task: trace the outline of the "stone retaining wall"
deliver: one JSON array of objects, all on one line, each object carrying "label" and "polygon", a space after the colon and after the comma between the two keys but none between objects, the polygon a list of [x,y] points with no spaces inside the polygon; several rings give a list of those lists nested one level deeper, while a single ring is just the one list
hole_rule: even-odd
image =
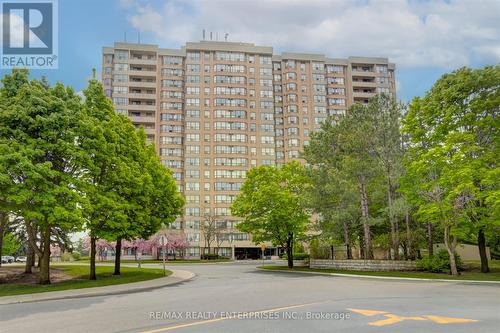
[{"label": "stone retaining wall", "polygon": [[310,268],[331,269],[347,270],[368,271],[412,271],[416,270],[416,263],[413,261],[403,261],[381,260],[334,260],[314,259],[310,259]]},{"label": "stone retaining wall", "polygon": [[[270,262],[264,262],[265,265],[272,263],[272,264],[280,266],[287,266],[288,264],[287,260],[284,260],[280,259],[278,260],[274,260]],[[305,267],[309,266],[309,261],[307,260],[294,260],[294,267]]]}]

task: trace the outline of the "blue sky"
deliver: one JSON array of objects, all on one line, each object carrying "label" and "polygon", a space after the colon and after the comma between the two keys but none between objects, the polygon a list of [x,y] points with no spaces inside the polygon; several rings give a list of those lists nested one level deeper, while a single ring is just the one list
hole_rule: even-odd
[{"label": "blue sky", "polygon": [[[166,47],[178,48],[188,41],[200,40],[202,29],[219,33],[221,39],[225,32],[229,32],[229,41],[251,42],[262,45],[273,46],[276,53],[281,51],[323,53],[330,57],[344,57],[352,55],[389,57],[397,66],[398,97],[405,102],[416,96],[423,95],[442,74],[462,66],[480,67],[500,63],[500,23],[500,1],[493,0],[433,1],[399,0],[355,0],[351,1],[321,0],[157,0],[59,0],[59,70],[35,70],[31,73],[36,77],[44,75],[52,82],[60,81],[78,91],[84,88],[93,68],[101,70],[101,48],[123,40],[125,32],[129,42],[137,42],[137,32],[141,30],[141,41]],[[1,70],[2,77],[8,71]]]}]

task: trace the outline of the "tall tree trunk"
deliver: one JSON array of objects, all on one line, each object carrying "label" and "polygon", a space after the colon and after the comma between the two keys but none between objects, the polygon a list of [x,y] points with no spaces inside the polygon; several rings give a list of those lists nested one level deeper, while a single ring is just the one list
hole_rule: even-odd
[{"label": "tall tree trunk", "polygon": [[[343,221],[343,232],[344,242],[346,249],[346,253],[347,259],[352,259],[352,252],[350,243],[349,232],[349,227],[346,221]],[[332,248],[332,260],[333,258],[333,246]]]},{"label": "tall tree trunk", "polygon": [[89,279],[92,280],[96,280],[96,237],[92,236],[90,238],[90,270]]},{"label": "tall tree trunk", "polygon": [[[2,254],[3,242],[4,234],[6,227],[8,216],[7,214],[3,213],[0,212],[0,257],[1,259]],[[0,267],[2,266],[2,263],[0,259]]]},{"label": "tall tree trunk", "polygon": [[288,268],[291,269],[293,268],[293,233],[289,233],[288,235],[287,242],[287,246],[286,250],[287,254],[287,260]]},{"label": "tall tree trunk", "polygon": [[388,212],[391,230],[391,246],[393,254],[391,259],[399,260],[399,235],[398,224],[394,217],[393,210],[393,197],[392,185],[390,181],[388,181],[387,188]]},{"label": "tall tree trunk", "polygon": [[393,234],[392,241],[394,256],[394,260],[398,260],[400,259],[399,250],[400,245],[399,234],[399,224],[397,220],[395,219],[393,219],[393,228],[394,232]]},{"label": "tall tree trunk", "polygon": [[115,264],[114,271],[113,275],[120,275],[120,265],[121,255],[122,239],[119,237],[118,237],[116,242],[115,253]]},{"label": "tall tree trunk", "polygon": [[45,226],[41,234],[42,238],[43,249],[40,257],[39,264],[39,284],[50,284],[50,270],[49,272],[50,266],[50,226]]},{"label": "tall tree trunk", "polygon": [[27,248],[27,254],[24,273],[27,274],[32,274],[32,268],[34,265],[35,260],[34,255],[34,251],[32,247],[28,241]]},{"label": "tall tree trunk", "polygon": [[36,241],[37,230],[32,224],[32,222],[24,218],[27,234],[27,238],[28,248],[27,259],[25,269],[25,274],[32,274],[32,267],[34,267],[36,262],[36,255],[41,255],[40,249],[37,248]]},{"label": "tall tree trunk", "polygon": [[414,260],[414,252],[412,247],[413,245],[411,233],[410,222],[410,215],[408,211],[407,211],[405,215],[406,233],[407,242],[406,251],[406,259]]},{"label": "tall tree trunk", "polygon": [[358,258],[361,259],[367,259],[365,258],[364,243],[364,237],[363,239],[362,234],[361,232],[359,236],[358,234]]},{"label": "tall tree trunk", "polygon": [[451,226],[445,226],[444,231],[444,236],[445,246],[449,255],[450,268],[452,276],[457,276],[458,272],[455,257],[456,237],[453,237],[453,240],[450,240],[450,238]]},{"label": "tall tree trunk", "polygon": [[[3,239],[3,230],[0,230],[0,259],[1,259],[2,255]],[[2,263],[1,260],[0,261],[0,267],[2,267]]]},{"label": "tall tree trunk", "polygon": [[366,180],[364,176],[359,177],[359,187],[361,203],[361,209],[363,225],[364,237],[364,255],[365,259],[373,259],[373,255],[371,243],[371,238],[369,220],[369,210],[368,197],[366,187]]},{"label": "tall tree trunk", "polygon": [[433,237],[432,233],[433,229],[432,223],[428,221],[427,223],[427,227],[428,245],[428,254],[429,256],[433,256]]},{"label": "tall tree trunk", "polygon": [[38,254],[37,252],[37,257],[34,258],[37,259],[38,259],[36,263],[37,267],[40,269],[42,262],[41,264],[43,254],[42,252],[44,248],[44,236],[41,230],[40,235],[40,245],[39,249],[41,250]]},{"label": "tall tree trunk", "polygon": [[487,273],[491,270],[489,270],[488,261],[486,250],[486,242],[483,228],[480,228],[478,232],[478,246],[481,262],[481,272],[483,273]]},{"label": "tall tree trunk", "polygon": [[31,249],[31,267],[35,267],[36,257],[36,252],[32,247]]}]

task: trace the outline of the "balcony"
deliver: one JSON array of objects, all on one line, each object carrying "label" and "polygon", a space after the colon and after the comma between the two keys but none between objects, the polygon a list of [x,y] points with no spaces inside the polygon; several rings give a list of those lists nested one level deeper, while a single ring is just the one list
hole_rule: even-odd
[{"label": "balcony", "polygon": [[155,129],[153,128],[145,128],[144,130],[147,136],[148,135],[155,135]]},{"label": "balcony", "polygon": [[133,57],[128,60],[129,65],[130,64],[137,65],[156,65],[157,63],[157,59],[155,58],[150,59],[146,58],[135,58]]},{"label": "balcony", "polygon": [[366,98],[370,98],[374,96],[375,96],[376,92],[374,91],[372,92],[353,92],[353,97],[356,98],[361,98],[365,99]]},{"label": "balcony", "polygon": [[129,81],[128,84],[129,87],[146,88],[156,88],[157,84],[156,82],[144,81]]},{"label": "balcony", "polygon": [[129,98],[138,99],[146,99],[150,100],[152,99],[156,99],[156,94],[154,93],[130,93],[127,95]]},{"label": "balcony", "polygon": [[376,82],[370,82],[356,81],[352,81],[352,86],[355,87],[365,87],[376,88],[378,86]]},{"label": "balcony", "polygon": [[140,104],[135,104],[129,103],[129,107],[127,108],[131,109],[143,111],[156,111],[157,106],[156,105]]},{"label": "balcony", "polygon": [[353,77],[354,76],[362,76],[373,77],[377,76],[377,73],[373,71],[357,69],[353,69],[351,73]]},{"label": "balcony", "polygon": [[143,76],[141,77],[148,76],[155,76],[156,78],[157,72],[156,70],[132,70],[132,69],[127,72],[130,76]]},{"label": "balcony", "polygon": [[184,76],[183,74],[176,74],[166,73],[161,75],[162,79],[179,80],[183,80]]},{"label": "balcony", "polygon": [[156,88],[156,81],[150,80],[144,80],[144,79],[139,81],[129,80],[127,83],[129,87],[146,88]]},{"label": "balcony", "polygon": [[155,123],[156,118],[155,117],[137,116],[129,116],[129,119],[134,123]]}]

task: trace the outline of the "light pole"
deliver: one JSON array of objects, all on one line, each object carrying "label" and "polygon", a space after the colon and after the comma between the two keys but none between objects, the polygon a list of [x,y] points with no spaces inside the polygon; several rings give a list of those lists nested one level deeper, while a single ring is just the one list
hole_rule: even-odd
[{"label": "light pole", "polygon": [[166,246],[168,241],[165,236],[162,235],[160,240],[163,250],[163,267],[164,275],[166,275],[165,261],[166,259]]},{"label": "light pole", "polygon": [[264,252],[266,248],[266,246],[263,242],[261,245],[261,250],[262,262],[263,267],[264,265]]}]

